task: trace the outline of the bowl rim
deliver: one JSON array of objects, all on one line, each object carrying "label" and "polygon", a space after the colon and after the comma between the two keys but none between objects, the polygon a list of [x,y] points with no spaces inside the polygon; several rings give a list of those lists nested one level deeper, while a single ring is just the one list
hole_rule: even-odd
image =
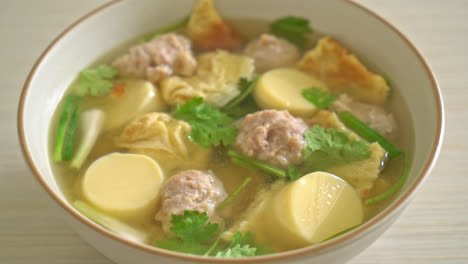
[{"label": "bowl rim", "polygon": [[319,252],[331,248],[349,241],[367,230],[370,230],[377,226],[382,220],[389,217],[393,214],[408,201],[415,191],[430,172],[434,166],[441,150],[444,132],[445,120],[442,96],[439,85],[431,68],[421,53],[409,39],[391,23],[373,11],[363,5],[352,0],[340,0],[350,4],[364,11],[384,24],[400,37],[410,48],[418,58],[422,64],[426,73],[430,79],[436,105],[437,122],[436,135],[429,156],[426,161],[419,174],[405,192],[398,197],[394,202],[380,213],[359,227],[340,236],[332,240],[316,245],[294,250],[268,255],[245,258],[234,258],[228,259],[185,254],[166,250],[140,243],[128,240],[102,227],[81,214],[77,211],[65,200],[59,197],[45,181],[42,177],[32,158],[26,139],[24,125],[24,108],[31,81],[35,75],[38,68],[48,54],[63,37],[84,21],[111,6],[125,0],[111,0],[86,14],[70,25],[53,40],[37,59],[28,76],[24,84],[20,97],[17,116],[17,130],[23,157],[39,183],[45,190],[63,209],[82,223],[96,231],[100,234],[124,245],[156,255],[201,263],[232,263],[263,262],[297,257]]}]

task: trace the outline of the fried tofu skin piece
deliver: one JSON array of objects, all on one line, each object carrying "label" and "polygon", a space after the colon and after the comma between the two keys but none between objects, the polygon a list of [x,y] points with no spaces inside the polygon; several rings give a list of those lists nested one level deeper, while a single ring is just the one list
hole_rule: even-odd
[{"label": "fried tofu skin piece", "polygon": [[212,0],[200,0],[194,8],[187,27],[186,33],[192,40],[198,51],[209,51],[218,49],[233,50],[239,48],[245,39],[235,31],[232,26],[227,23],[220,17],[215,8]]},{"label": "fried tofu skin piece", "polygon": [[330,37],[325,37],[320,40],[315,48],[306,53],[299,63],[297,67],[301,70],[308,73],[325,82],[332,91],[339,93],[346,93],[364,102],[379,105],[383,104],[389,95],[390,89],[383,77],[367,70],[365,66],[352,54],[351,54],[335,40]]},{"label": "fried tofu skin piece", "polygon": [[[381,170],[381,166],[382,162],[385,158],[386,151],[376,142],[369,144],[369,149],[372,153],[369,158],[344,164],[337,165],[327,169],[327,172],[334,174],[351,184],[356,190],[362,198],[366,197],[369,190],[373,187],[374,183],[378,178]],[[325,110],[320,110],[313,118],[303,120],[310,126],[319,125],[327,128],[331,128],[348,133],[352,139],[361,139],[358,135],[348,129],[339,119],[335,113]]]},{"label": "fried tofu skin piece", "polygon": [[224,106],[240,94],[238,83],[240,78],[252,79],[255,71],[254,61],[249,57],[228,52],[221,50],[204,53],[197,58],[198,62],[198,67],[195,75],[185,78],[177,76],[173,76],[165,79],[161,82],[160,90],[162,94],[162,98],[170,105],[175,105],[176,103],[183,104],[187,101],[195,97],[203,97],[205,102],[220,107]]},{"label": "fried tofu skin piece", "polygon": [[114,143],[116,147],[126,149],[129,153],[140,154],[150,157],[159,163],[165,172],[174,172],[175,170],[198,169],[202,170],[206,169],[207,164],[211,157],[211,149],[206,149],[190,141],[188,137],[191,133],[192,129],[190,125],[183,121],[177,120],[165,113],[159,112],[151,112],[138,117],[132,121],[122,130],[121,134],[114,139]]},{"label": "fried tofu skin piece", "polygon": [[344,123],[340,120],[336,114],[336,113],[326,110],[319,110],[313,117],[304,119],[304,120],[308,126],[313,127],[311,126],[317,125],[321,126],[325,128],[332,128],[336,130],[345,132],[349,134],[352,139],[360,139],[360,137],[352,131],[348,129]]}]

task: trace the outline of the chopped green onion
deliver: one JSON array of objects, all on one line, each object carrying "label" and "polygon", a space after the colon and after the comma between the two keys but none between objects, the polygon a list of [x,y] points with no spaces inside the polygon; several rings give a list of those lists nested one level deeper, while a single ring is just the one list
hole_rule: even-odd
[{"label": "chopped green onion", "polygon": [[64,107],[59,119],[59,121],[57,129],[56,142],[54,150],[54,161],[58,162],[64,160],[70,160],[72,155],[75,132],[77,126],[81,101],[81,97],[74,96],[69,94],[65,99]]},{"label": "chopped green onion", "polygon": [[102,110],[96,109],[92,109],[86,111],[81,114],[79,125],[81,133],[81,140],[79,143],[78,148],[70,164],[72,168],[78,169],[82,166],[92,149],[100,133],[102,128],[105,121],[105,114]]},{"label": "chopped green onion", "polygon": [[231,161],[236,164],[245,168],[247,168],[255,170],[259,170],[258,168],[254,166],[250,163],[247,161],[243,159],[241,159],[237,157],[231,157]]},{"label": "chopped green onion", "polygon": [[260,75],[258,75],[250,82],[248,82],[247,86],[238,97],[237,97],[228,104],[221,109],[224,111],[228,111],[232,109],[234,107],[238,105],[246,99],[249,94],[251,94],[251,93],[255,87],[260,77]]},{"label": "chopped green onion", "polygon": [[98,224],[105,228],[122,236],[127,239],[138,242],[146,242],[148,235],[145,233],[132,227],[125,223],[112,217],[105,215],[84,202],[79,200],[77,200],[72,204],[75,209],[88,218]]},{"label": "chopped green onion", "polygon": [[66,131],[63,147],[63,154],[62,158],[67,161],[71,160],[73,155],[73,151],[78,123],[79,122],[80,110],[81,100],[76,102],[76,104],[74,109],[70,117],[69,123],[68,124],[68,128]]},{"label": "chopped green onion", "polygon": [[217,206],[216,210],[221,210],[228,204],[244,189],[252,180],[252,178],[248,177],[248,179],[247,177],[237,189],[232,193],[222,202]]},{"label": "chopped green onion", "polygon": [[280,178],[285,179],[287,178],[287,173],[285,170],[275,167],[263,162],[256,160],[250,158],[234,151],[230,150],[229,150],[227,154],[233,159],[231,160],[241,166],[257,170],[262,171],[269,174],[272,174]]},{"label": "chopped green onion", "polygon": [[381,194],[373,198],[366,200],[366,204],[369,205],[376,203],[385,199],[389,197],[398,191],[402,186],[406,180],[408,176],[409,170],[409,161],[406,153],[404,152],[403,151],[402,156],[404,164],[403,171],[401,176],[397,182],[392,188]]},{"label": "chopped green onion", "polygon": [[367,140],[371,142],[378,142],[382,148],[383,148],[389,153],[390,157],[395,158],[404,153],[401,151],[386,139],[378,133],[369,127],[357,118],[348,112],[343,112],[339,114],[339,118],[349,127]]},{"label": "chopped green onion", "polygon": [[73,96],[68,96],[65,100],[64,107],[59,120],[57,131],[55,148],[54,149],[54,161],[58,162],[62,160],[62,156],[63,142],[64,139],[68,121],[69,120],[70,112],[72,112],[74,104],[74,100],[75,101]]},{"label": "chopped green onion", "polygon": [[140,40],[141,43],[150,41],[151,40],[156,36],[175,31],[186,26],[188,23],[190,18],[186,17],[185,18],[170,25],[161,29],[156,30],[156,31],[149,34],[145,36],[141,39]]}]

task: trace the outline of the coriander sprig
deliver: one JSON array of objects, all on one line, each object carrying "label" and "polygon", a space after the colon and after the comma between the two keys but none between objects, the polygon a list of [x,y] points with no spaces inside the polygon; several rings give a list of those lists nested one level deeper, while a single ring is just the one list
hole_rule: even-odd
[{"label": "coriander sprig", "polygon": [[172,215],[172,217],[170,230],[174,233],[176,237],[160,240],[156,242],[157,246],[164,249],[186,253],[203,255],[210,247],[207,243],[216,238],[218,231],[218,224],[208,223],[208,217],[206,212],[200,213],[197,211],[191,211],[185,210],[183,216],[177,215]]},{"label": "coriander sprig", "polygon": [[113,79],[118,75],[118,71],[112,67],[105,64],[103,64],[93,69],[86,69],[80,72],[77,82],[73,88],[73,92],[78,95],[82,96],[86,95],[90,95],[95,96],[109,94],[112,90],[113,85],[114,87]]},{"label": "coriander sprig", "polygon": [[337,97],[333,94],[331,94],[324,90],[320,88],[316,87],[310,87],[312,88],[305,89],[302,91],[302,95],[305,99],[313,104],[320,109],[329,108],[333,105]]},{"label": "coriander sprig", "polygon": [[258,75],[251,81],[245,78],[241,78],[239,81],[238,85],[239,89],[241,92],[241,94],[230,102],[225,106],[221,109],[224,111],[228,111],[232,110],[235,106],[237,106],[245,100],[251,93],[255,87],[260,77],[260,75]]},{"label": "coriander sprig", "polygon": [[155,245],[161,248],[184,253],[194,254],[207,256],[226,257],[244,257],[272,253],[265,246],[257,247],[252,234],[248,232],[244,234],[237,232],[229,245],[221,243],[220,236],[224,229],[224,222],[220,225],[208,222],[208,217],[206,212],[200,213],[196,211],[185,210],[183,216],[173,215],[170,229],[175,235],[175,237],[155,241]]},{"label": "coriander sprig", "polygon": [[293,43],[297,45],[298,47],[303,48],[306,46],[308,39],[308,35],[312,33],[313,31],[309,24],[308,20],[304,18],[292,16],[288,16],[276,20],[271,23],[270,28],[270,32],[278,36],[288,40]]},{"label": "coriander sprig", "polygon": [[177,119],[183,120],[191,125],[192,129],[189,139],[202,147],[207,148],[212,145],[217,146],[222,145],[227,146],[235,142],[238,130],[233,124],[232,126],[233,119],[210,104],[205,104],[203,98],[199,97],[195,97],[188,101],[182,106],[178,105],[173,115]]},{"label": "coriander sprig", "polygon": [[304,139],[307,144],[303,151],[303,157],[305,166],[317,169],[323,167],[325,163],[328,165],[344,163],[365,159],[369,157],[372,153],[369,149],[368,143],[363,140],[354,139],[350,139],[348,133],[330,128],[326,129],[320,126],[316,125],[306,131],[304,135]]}]

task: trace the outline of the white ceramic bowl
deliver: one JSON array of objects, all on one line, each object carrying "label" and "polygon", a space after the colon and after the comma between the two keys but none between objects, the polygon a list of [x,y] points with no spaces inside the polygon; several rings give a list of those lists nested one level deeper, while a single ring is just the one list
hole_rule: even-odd
[{"label": "white ceramic bowl", "polygon": [[48,144],[49,124],[55,109],[66,89],[78,72],[113,47],[187,15],[195,0],[164,1],[160,0],[124,0],[110,2],[80,19],[53,41],[37,62],[26,81],[19,106],[18,121],[19,136],[25,158],[43,188],[61,208],[64,215],[71,221],[74,228],[83,238],[109,258],[119,263],[138,263],[142,264],[199,262],[222,263],[266,262],[281,263],[343,263],[359,253],[373,242],[395,221],[433,166],[440,150],[444,124],[443,108],[441,94],[433,74],[421,55],[408,39],[390,24],[370,11],[353,2],[344,0],[257,0],[215,1],[222,14],[229,17],[255,18],[269,20],[290,14],[309,18],[313,27],[336,38],[366,62],[385,70],[397,89],[393,101],[397,103],[403,99],[409,105],[409,112],[402,114],[404,128],[412,122],[414,129],[414,141],[412,146],[410,175],[402,190],[389,207],[362,226],[344,235],[319,245],[277,254],[245,259],[219,259],[179,254],[125,240],[87,219],[71,207],[58,187],[51,170]]}]

